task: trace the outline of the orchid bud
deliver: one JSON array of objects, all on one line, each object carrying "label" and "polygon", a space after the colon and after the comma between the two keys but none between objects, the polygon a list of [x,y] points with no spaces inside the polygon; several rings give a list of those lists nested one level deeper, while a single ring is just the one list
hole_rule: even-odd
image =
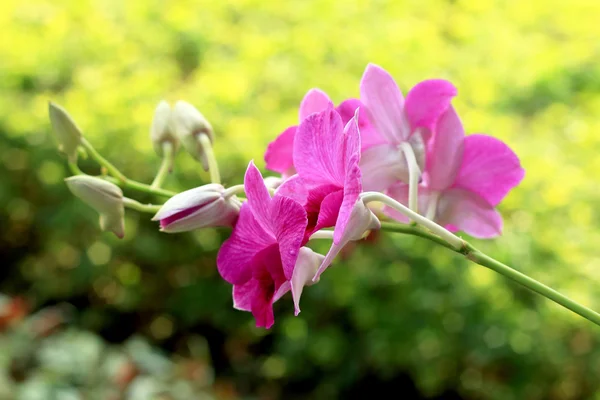
[{"label": "orchid bud", "polygon": [[173,154],[177,151],[179,145],[179,141],[174,131],[171,121],[172,113],[170,105],[165,101],[161,101],[156,107],[150,130],[150,135],[155,151],[160,157],[164,157],[164,147],[165,143],[171,143]]},{"label": "orchid bud", "polygon": [[72,193],[97,211],[100,215],[100,225],[102,230],[113,232],[118,238],[124,238],[124,206],[122,190],[114,184],[99,178],[83,175],[77,175],[65,179],[66,184]]},{"label": "orchid bud", "polygon": [[208,184],[178,194],[171,198],[166,202],[152,219],[154,221],[160,221],[160,225],[161,231],[171,233],[188,231],[206,227],[227,226],[232,227],[235,223],[239,214],[241,204],[235,196],[228,196],[224,195],[224,187],[219,184]]},{"label": "orchid bud", "polygon": [[174,130],[187,152],[191,154],[196,159],[200,161],[205,171],[208,171],[209,165],[205,150],[199,139],[201,135],[205,134],[212,144],[214,137],[212,126],[204,116],[192,105],[184,101],[178,101],[175,105],[172,114],[172,121]]},{"label": "orchid bud", "polygon": [[51,102],[49,104],[49,117],[54,131],[60,146],[60,148],[67,156],[70,161],[74,162],[77,158],[77,154],[78,148],[81,142],[81,131],[65,109],[58,105]]}]

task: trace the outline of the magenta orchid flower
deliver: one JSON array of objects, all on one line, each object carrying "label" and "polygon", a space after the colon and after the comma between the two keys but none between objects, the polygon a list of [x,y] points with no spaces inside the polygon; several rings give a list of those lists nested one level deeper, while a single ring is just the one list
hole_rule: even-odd
[{"label": "magenta orchid flower", "polygon": [[315,279],[322,273],[337,253],[348,241],[359,239],[366,230],[380,228],[379,221],[364,205],[359,199],[362,189],[360,165],[360,138],[357,114],[344,127],[342,118],[336,110],[330,107],[324,111],[312,114],[302,121],[297,132],[294,145],[294,164],[298,172],[297,179],[289,182],[300,182],[306,191],[305,208],[308,216],[307,237],[320,229],[334,226],[333,245],[328,255],[316,274]]},{"label": "magenta orchid flower", "polygon": [[306,212],[302,205],[290,198],[278,195],[271,198],[260,173],[251,161],[245,174],[244,187],[248,200],[241,207],[239,218],[230,238],[222,245],[217,258],[217,266],[222,277],[233,286],[234,308],[251,311],[258,327],[270,328],[274,322],[273,303],[291,289],[297,315],[299,311],[299,299],[304,285],[309,284],[324,257],[302,247],[307,223]]},{"label": "magenta orchid flower", "polygon": [[449,106],[451,100],[457,93],[456,89],[450,82],[443,80],[427,80],[418,84],[409,91],[405,100],[398,86],[390,74],[377,65],[369,64],[364,72],[360,86],[361,100],[365,107],[365,111],[376,131],[380,136],[379,140],[372,139],[368,147],[363,146],[361,169],[363,173],[363,185],[367,191],[382,191],[398,181],[409,183],[408,161],[401,148],[404,142],[409,144],[415,156],[419,169],[423,171],[426,145],[437,120]]},{"label": "magenta orchid flower", "polygon": [[[495,208],[513,187],[518,185],[524,177],[524,171],[516,154],[503,142],[493,137],[477,134],[466,136],[461,122],[453,107],[449,107],[440,118],[437,124],[435,135],[428,149],[426,169],[424,173],[423,183],[419,189],[419,209],[425,216],[452,231],[461,230],[472,236],[480,238],[491,238],[500,235],[502,230],[502,218]],[[392,186],[387,194],[406,205],[408,200],[408,185],[402,183]],[[407,218],[394,210],[386,208],[385,213],[398,221],[408,222]]]},{"label": "magenta orchid flower", "polygon": [[[294,166],[293,154],[294,140],[299,126],[292,126],[283,131],[274,141],[269,144],[264,156],[267,169],[281,174],[284,180],[295,174],[296,170]],[[315,88],[308,91],[301,102],[299,110],[299,121],[300,123],[311,114],[325,110],[330,107],[333,107],[333,103],[326,93]],[[358,119],[359,128],[361,133],[361,138],[363,145],[370,146],[382,143],[381,137],[377,134],[366,116],[361,114]],[[362,105],[359,99],[349,99],[342,102],[336,109],[342,119],[342,123],[345,124],[354,117],[356,109]]]},{"label": "magenta orchid flower", "polygon": [[305,206],[308,218],[308,235],[322,228],[335,226],[334,236],[336,241],[340,240],[343,231],[349,220],[350,213],[362,190],[361,179],[361,173],[358,165],[360,158],[360,137],[356,121],[352,120],[344,128],[341,116],[331,107],[323,111],[312,114],[302,121],[299,126],[294,145],[294,163],[298,172],[298,176],[307,191],[307,198]]}]

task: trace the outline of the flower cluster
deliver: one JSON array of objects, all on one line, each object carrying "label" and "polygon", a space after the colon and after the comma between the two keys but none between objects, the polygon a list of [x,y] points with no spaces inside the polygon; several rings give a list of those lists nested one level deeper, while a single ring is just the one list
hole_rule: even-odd
[{"label": "flower cluster", "polygon": [[[272,304],[291,288],[296,311],[303,286],[316,280],[347,241],[357,240],[370,230],[379,228],[379,220],[359,197],[364,190],[381,191],[408,206],[410,189],[418,193],[417,207],[425,216],[452,231],[461,230],[476,237],[488,238],[500,235],[502,220],[495,208],[509,190],[520,182],[524,174],[516,155],[502,141],[483,135],[466,136],[459,118],[451,104],[457,89],[445,80],[430,80],[419,83],[404,98],[393,78],[377,65],[368,65],[360,85],[361,99],[347,99],[336,107],[325,93],[317,89],[309,90],[299,106],[299,125],[285,129],[267,148],[265,159],[267,169],[280,173],[283,181],[272,199],[252,162],[246,174],[245,189],[248,196],[232,235],[219,252],[218,265],[221,275],[234,286],[234,307],[253,312],[259,326],[269,327],[273,323]],[[334,226],[332,248],[323,259],[305,247],[312,234]],[[391,218],[408,223],[409,218],[387,205],[383,211]],[[411,181],[419,186],[411,189]]]},{"label": "flower cluster", "polygon": [[[449,81],[429,80],[418,83],[404,97],[393,78],[381,67],[369,64],[360,83],[360,99],[347,99],[336,107],[324,92],[311,88],[300,104],[298,125],[287,128],[268,146],[265,155],[266,168],[281,176],[264,178],[252,161],[248,164],[243,184],[226,188],[222,186],[212,148],[214,134],[208,121],[190,104],[179,101],[173,109],[164,101],[157,108],[150,133],[157,153],[163,158],[164,166],[149,189],[158,190],[181,142],[184,148],[210,172],[212,183],[174,195],[161,207],[145,206],[123,196],[117,185],[127,185],[127,179],[109,181],[96,177],[75,177],[67,180],[71,190],[101,213],[104,228],[123,236],[123,205],[143,211],[157,211],[154,218],[164,232],[179,232],[211,226],[229,226],[234,229],[217,254],[217,268],[222,277],[233,286],[233,307],[253,313],[257,326],[268,328],[274,324],[273,304],[290,290],[296,314],[300,312],[299,302],[304,286],[314,284],[344,246],[382,227],[379,218],[388,217],[402,223],[416,222],[430,230],[458,250],[463,242],[451,232],[462,231],[477,238],[493,238],[502,232],[502,219],[496,208],[509,191],[523,179],[524,172],[515,153],[500,140],[480,134],[466,136],[461,121],[451,103],[458,91]],[[70,161],[76,160],[78,143],[91,151],[74,123],[62,109],[51,105],[51,119]],[[314,239],[333,240],[327,255],[317,254],[307,245]],[[246,200],[236,196],[245,192]]]}]

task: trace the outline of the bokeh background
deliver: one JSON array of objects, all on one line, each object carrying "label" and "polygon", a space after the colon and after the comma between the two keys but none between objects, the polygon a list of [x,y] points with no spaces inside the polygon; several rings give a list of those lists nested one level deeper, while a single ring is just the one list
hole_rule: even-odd
[{"label": "bokeh background", "polygon": [[[216,229],[176,235],[160,234],[148,215],[127,212],[124,240],[99,231],[96,213],[71,195],[62,181],[69,174],[64,158],[56,150],[46,112],[49,99],[63,105],[79,123],[86,137],[128,176],[149,183],[160,165],[147,136],[154,108],[160,100],[186,100],[196,105],[215,126],[217,154],[225,184],[238,184],[250,158],[262,167],[265,145],[286,127],[296,123],[298,103],[309,88],[321,87],[337,102],[358,95],[358,83],[368,61],[390,70],[404,91],[422,79],[441,77],[453,81],[460,91],[455,103],[468,132],[484,132],[505,140],[520,156],[527,177],[499,207],[506,220],[502,238],[474,243],[485,251],[596,310],[600,309],[600,230],[600,174],[600,2],[595,0],[547,1],[464,0],[340,2],[336,1],[299,1],[27,0],[3,0],[0,21],[0,378],[0,399],[314,399],[381,397],[473,399],[600,399],[600,329],[591,323],[450,252],[418,238],[381,234],[350,248],[318,284],[305,290],[301,316],[295,317],[288,297],[276,304],[276,325],[268,331],[255,328],[251,315],[231,309],[230,286],[218,277],[214,256],[229,231]],[[183,152],[165,187],[177,191],[207,183],[208,175]],[[93,161],[81,161],[81,167],[90,174],[99,172]],[[162,200],[127,192],[144,202]]]}]

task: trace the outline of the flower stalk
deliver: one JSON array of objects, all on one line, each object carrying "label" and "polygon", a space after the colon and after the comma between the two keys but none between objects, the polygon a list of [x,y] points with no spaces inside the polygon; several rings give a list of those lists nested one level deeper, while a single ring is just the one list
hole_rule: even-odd
[{"label": "flower stalk", "polygon": [[[120,187],[130,189],[149,194],[165,197],[172,197],[177,193],[166,190],[129,179],[107,160],[97,152],[87,140],[82,139],[86,144],[84,146],[92,156],[100,165],[108,170],[113,176],[99,176],[97,177],[115,184]],[[73,175],[87,175],[79,167],[76,162],[69,161],[68,166]]]},{"label": "flower stalk", "polygon": [[107,170],[110,175],[123,182],[127,182],[127,178],[111,163],[106,159],[92,146],[90,142],[86,139],[82,137],[81,140],[81,144],[85,150],[89,153],[91,157],[95,160],[103,167]]},{"label": "flower stalk", "polygon": [[385,204],[403,214],[418,224],[425,227],[447,242],[453,249],[458,250],[463,249],[465,241],[458,237],[443,227],[432,221],[418,214],[402,204],[384,194],[377,192],[365,192],[360,195],[365,204],[365,203],[376,201]]},{"label": "flower stalk", "polygon": [[137,191],[149,194],[156,195],[164,197],[172,197],[178,193],[160,188],[152,188],[150,185],[146,184],[126,178],[125,182],[109,176],[105,176],[101,178],[116,184],[121,187],[126,188],[132,189]]},{"label": "flower stalk", "polygon": [[425,238],[435,243],[465,256],[466,258],[475,263],[490,269],[547,298],[590,321],[600,326],[600,314],[580,304],[538,281],[504,264],[485,254],[464,240],[462,248],[456,248],[440,237],[428,232],[417,226],[404,225],[387,222],[381,222],[382,230],[399,233],[408,234]]},{"label": "flower stalk", "polygon": [[162,205],[143,204],[131,198],[123,197],[123,203],[126,208],[132,209],[141,212],[154,214],[159,211]]},{"label": "flower stalk", "polygon": [[155,178],[150,186],[153,189],[157,189],[161,187],[172,168],[174,157],[174,151],[173,144],[167,141],[162,143],[163,157],[159,170]]},{"label": "flower stalk", "polygon": [[208,163],[211,182],[219,184],[221,182],[218,164],[213,150],[211,141],[207,134],[201,134],[196,137],[204,151]]}]

